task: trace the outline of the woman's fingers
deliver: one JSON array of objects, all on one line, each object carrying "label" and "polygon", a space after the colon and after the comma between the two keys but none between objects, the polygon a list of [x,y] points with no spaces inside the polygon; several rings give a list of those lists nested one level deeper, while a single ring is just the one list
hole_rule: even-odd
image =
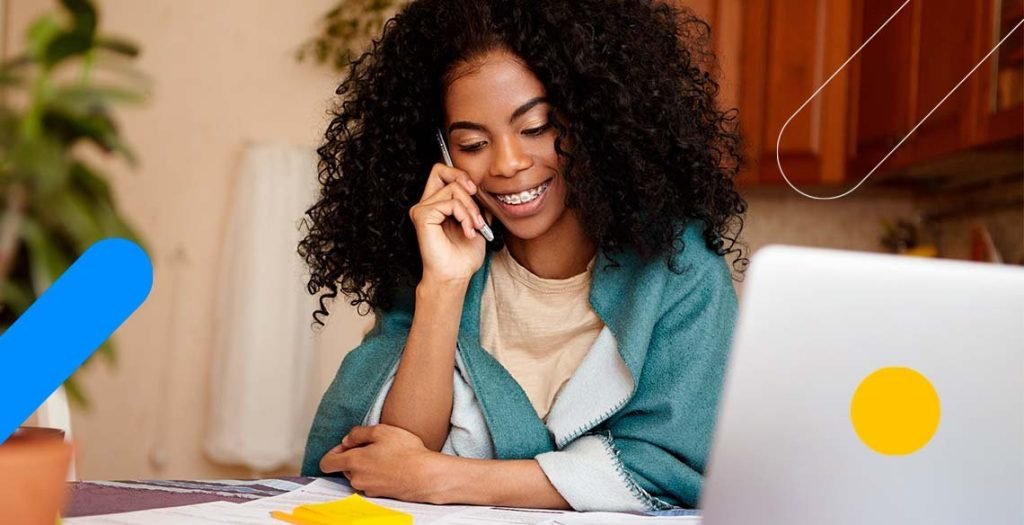
[{"label": "woman's fingers", "polygon": [[323,456],[320,462],[320,470],[325,473],[331,473],[350,470],[351,466],[352,457],[355,450],[349,450],[339,453],[332,451]]},{"label": "woman's fingers", "polygon": [[[410,216],[416,221],[416,209],[435,209],[444,213],[448,216],[454,216],[463,226],[467,236],[471,238],[476,237],[476,229],[482,226],[484,222],[480,208],[467,191],[457,182],[453,182],[443,188],[425,201],[417,204],[410,211]],[[459,206],[445,206],[437,209],[436,204],[445,203],[453,200],[458,202]],[[439,224],[444,221],[431,214],[432,220],[428,220],[428,224]]]},{"label": "woman's fingers", "polygon": [[476,191],[468,191],[458,182],[452,182],[438,192],[432,197],[427,199],[425,202],[431,202],[445,200],[452,198],[458,199],[470,213],[471,222],[473,226],[478,227],[483,226],[483,220],[478,220],[478,216],[482,219],[481,209],[478,203],[472,196]]},{"label": "woman's fingers", "polygon": [[[472,197],[479,189],[466,172],[445,165],[437,162],[433,167],[419,202],[410,209],[410,217],[416,222],[418,217],[429,216],[428,224],[440,224],[444,220],[436,215],[439,210],[450,216],[455,217],[461,224],[467,238],[474,238],[478,235],[476,230],[484,225],[485,221],[478,204]],[[442,203],[453,199],[457,200],[462,206],[446,205],[440,208],[436,207],[437,203]],[[424,209],[434,210],[424,213]]]},{"label": "woman's fingers", "polygon": [[475,193],[476,187],[467,173],[456,168],[446,166],[445,164],[435,163],[432,168],[423,192],[420,199],[421,202],[428,199],[447,185],[453,183],[457,183],[471,193]]},{"label": "woman's fingers", "polygon": [[461,225],[465,235],[469,238],[474,238],[477,234],[474,227],[474,221],[471,214],[460,200],[453,198],[442,201],[416,205],[410,211],[413,221],[419,224],[440,225],[449,217],[455,218]]},{"label": "woman's fingers", "polygon": [[438,191],[448,183],[439,173],[443,168],[448,168],[442,164],[434,164],[429,175],[419,202],[421,202]]},{"label": "woman's fingers", "polygon": [[464,204],[458,199],[452,199],[446,202],[450,207],[451,213],[460,223],[467,238],[475,238],[477,233],[474,226],[474,220]]},{"label": "woman's fingers", "polygon": [[347,448],[351,448],[365,445],[373,442],[378,432],[376,425],[368,426],[359,425],[361,426],[354,426],[347,435],[342,438],[341,445]]}]

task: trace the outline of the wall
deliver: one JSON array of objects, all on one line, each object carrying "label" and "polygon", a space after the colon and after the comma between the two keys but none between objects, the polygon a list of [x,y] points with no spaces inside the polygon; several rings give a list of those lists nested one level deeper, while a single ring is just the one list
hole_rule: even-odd
[{"label": "wall", "polygon": [[[798,196],[787,187],[769,188],[758,187],[742,190],[749,206],[743,234],[754,252],[765,244],[774,243],[865,251],[884,251],[879,241],[884,231],[881,220],[912,216],[915,212],[912,197],[898,193],[880,192],[865,188],[847,197],[832,201],[817,201]],[[816,189],[800,188],[812,194],[827,195],[837,193],[835,188]]]}]

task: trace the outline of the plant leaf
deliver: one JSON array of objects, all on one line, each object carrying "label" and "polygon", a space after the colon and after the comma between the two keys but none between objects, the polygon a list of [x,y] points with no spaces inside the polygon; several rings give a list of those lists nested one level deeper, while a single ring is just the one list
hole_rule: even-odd
[{"label": "plant leaf", "polygon": [[56,89],[51,96],[51,103],[55,103],[60,107],[76,114],[87,114],[91,112],[105,112],[112,104],[129,103],[141,103],[145,98],[142,93],[117,87],[75,84]]},{"label": "plant leaf", "polygon": [[105,36],[96,40],[95,44],[97,48],[108,50],[122,56],[135,57],[139,55],[140,50],[134,43],[117,37]]},{"label": "plant leaf", "polygon": [[61,33],[61,26],[57,19],[52,15],[46,15],[35,20],[30,26],[27,33],[27,49],[30,56],[37,59],[42,59],[51,42]]},{"label": "plant leaf", "polygon": [[79,161],[75,161],[70,168],[69,175],[71,183],[77,186],[100,202],[112,204],[112,197],[109,183],[97,174],[95,170],[83,162]]},{"label": "plant leaf", "polygon": [[117,356],[116,347],[111,339],[108,339],[103,342],[94,355],[99,355],[106,360],[109,365],[117,365]]},{"label": "plant leaf", "polygon": [[13,68],[8,68],[4,67],[0,69],[0,86],[4,87],[15,86],[19,86],[24,84],[23,78],[14,72]]},{"label": "plant leaf", "polygon": [[96,111],[88,113],[76,112],[74,107],[66,104],[62,101],[56,102],[45,112],[43,117],[44,127],[63,142],[70,145],[81,139],[89,140],[108,153],[115,152],[119,154],[131,164],[136,166],[137,160],[133,152],[121,141],[115,124],[107,111]]},{"label": "plant leaf", "polygon": [[104,237],[95,215],[95,210],[89,206],[84,196],[70,185],[66,191],[53,195],[49,202],[48,212],[55,217],[72,242],[76,251],[80,254],[85,252],[90,246]]},{"label": "plant leaf", "polygon": [[116,210],[113,197],[107,182],[95,172],[92,168],[81,162],[77,162],[72,165],[70,173],[71,184],[77,187],[89,200],[88,204],[92,209],[102,237],[118,237],[130,240],[146,249],[139,236]]},{"label": "plant leaf", "polygon": [[46,231],[40,224],[30,217],[24,217],[22,223],[22,235],[28,249],[30,277],[33,291],[37,297],[46,291],[55,279],[61,275],[70,264],[70,258],[63,254],[50,232]]},{"label": "plant leaf", "polygon": [[97,24],[97,13],[95,7],[91,1],[87,0],[61,0],[61,3],[67,11],[71,14],[73,22],[73,32],[85,36],[90,42],[95,35]]},{"label": "plant leaf", "polygon": [[26,284],[13,280],[9,280],[2,285],[2,294],[4,306],[9,307],[14,315],[15,318],[23,313],[35,301],[35,296]]},{"label": "plant leaf", "polygon": [[75,376],[71,375],[63,384],[65,391],[70,403],[77,405],[87,410],[90,408],[90,404],[89,400],[81,389]]},{"label": "plant leaf", "polygon": [[[5,151],[16,139],[19,123],[18,117],[10,108],[0,105],[0,146]],[[10,159],[0,159],[0,164],[7,164],[3,161]]]},{"label": "plant leaf", "polygon": [[62,33],[55,38],[47,45],[42,57],[42,61],[47,68],[51,68],[66,59],[71,57],[86,54],[92,47],[91,35],[74,32],[70,33]]},{"label": "plant leaf", "polygon": [[48,135],[43,135],[32,138],[20,137],[9,152],[9,160],[12,166],[16,167],[15,174],[18,178],[25,180],[33,187],[45,194],[54,191],[65,183],[67,174],[66,153],[61,144]]}]

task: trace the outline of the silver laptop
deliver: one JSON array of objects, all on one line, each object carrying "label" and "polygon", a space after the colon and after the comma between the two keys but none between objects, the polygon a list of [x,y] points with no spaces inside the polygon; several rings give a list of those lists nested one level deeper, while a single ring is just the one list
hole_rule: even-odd
[{"label": "silver laptop", "polygon": [[[1024,524],[1024,269],[1018,267],[770,245],[755,254],[745,286],[701,502],[705,525],[986,524]],[[877,419],[896,404],[923,407],[903,419]],[[908,434],[929,422],[928,414],[937,414],[931,433]],[[889,448],[909,435],[921,443],[901,449]],[[929,384],[933,397],[903,398]],[[884,375],[895,368],[904,375]],[[898,426],[898,435],[885,434]]]}]

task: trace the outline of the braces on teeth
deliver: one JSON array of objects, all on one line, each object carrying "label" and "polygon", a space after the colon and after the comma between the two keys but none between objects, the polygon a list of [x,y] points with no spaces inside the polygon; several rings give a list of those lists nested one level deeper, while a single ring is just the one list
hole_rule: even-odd
[{"label": "braces on teeth", "polygon": [[507,204],[525,204],[537,198],[547,189],[551,182],[545,182],[545,183],[531,190],[528,190],[517,194],[505,195],[496,195],[496,198],[500,201]]}]

